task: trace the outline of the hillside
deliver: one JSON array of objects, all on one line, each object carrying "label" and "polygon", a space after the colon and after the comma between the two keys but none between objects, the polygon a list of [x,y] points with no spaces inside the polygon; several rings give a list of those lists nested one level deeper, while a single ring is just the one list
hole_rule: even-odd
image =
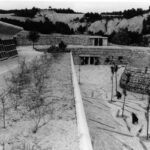
[{"label": "hillside", "polygon": [[89,32],[98,33],[96,32],[102,31],[104,34],[109,35],[115,31],[116,32],[117,32],[121,29],[128,29],[128,31],[137,32],[137,33],[141,33],[143,28],[143,20],[147,18],[147,17],[150,13],[145,14],[140,16],[136,16],[132,18],[128,19],[122,18],[123,19],[115,18],[111,19],[107,20],[107,19],[98,20],[94,22],[88,22],[86,21],[80,22],[80,19],[82,19],[84,15],[85,14],[73,14],[57,13],[53,11],[47,10],[40,10],[35,16],[34,18],[23,17],[15,16],[13,13],[9,14],[0,14],[0,19],[5,18],[9,19],[18,20],[22,22],[26,21],[28,19],[37,22],[43,21],[41,22],[44,22],[46,17],[49,20],[54,23],[58,22],[62,22],[69,25],[70,28],[74,29],[75,32],[80,26],[85,27],[86,27],[86,31]]},{"label": "hillside", "polygon": [[107,21],[106,19],[99,21],[97,21],[89,25],[91,26],[88,27],[88,31],[90,31],[94,33],[101,31],[108,35],[109,35],[114,32],[113,31],[117,32],[121,29],[128,29],[128,31],[140,33],[142,33],[143,25],[143,20],[146,19],[149,14],[149,13],[142,16],[137,16],[130,19],[117,19],[117,18],[110,20]]},{"label": "hillside", "polygon": [[143,14],[138,15],[134,15],[134,17],[126,18],[128,17],[119,17],[115,16],[107,18],[109,16],[105,17],[101,17],[101,15],[97,13],[88,13],[84,14],[80,13],[58,13],[52,10],[46,9],[42,9],[44,10],[39,10],[34,17],[24,17],[16,16],[16,15],[12,13],[6,14],[0,14],[0,20],[9,23],[19,26],[23,27],[25,31],[26,30],[31,31],[31,30],[35,30],[43,34],[59,33],[62,34],[84,34],[101,35],[108,36],[111,43],[127,45],[137,45],[144,46],[148,44],[143,40],[142,36],[149,33],[150,19],[150,12],[147,12]]},{"label": "hillside", "polygon": [[0,21],[0,35],[1,39],[5,38],[9,38],[16,34],[22,30],[23,30],[23,28],[13,25],[6,23]]},{"label": "hillside", "polygon": [[53,11],[47,10],[41,10],[35,15],[36,16],[32,18],[26,17],[15,16],[15,14],[14,13],[6,14],[0,14],[0,19],[5,18],[11,19],[18,20],[23,22],[27,20],[27,19],[35,21],[45,21],[45,17],[49,19],[51,21],[55,23],[56,22],[61,22],[68,23],[72,21],[74,19],[78,17],[78,18],[82,18],[84,14],[71,14],[61,13],[57,13]]},{"label": "hillside", "polygon": [[84,14],[71,14],[61,13],[57,13],[53,11],[47,10],[41,10],[41,11],[37,13],[37,14],[33,20],[38,21],[44,21],[45,16],[47,18],[54,23],[57,22],[61,22],[68,23],[72,21],[74,19],[78,17],[78,18],[82,18]]}]

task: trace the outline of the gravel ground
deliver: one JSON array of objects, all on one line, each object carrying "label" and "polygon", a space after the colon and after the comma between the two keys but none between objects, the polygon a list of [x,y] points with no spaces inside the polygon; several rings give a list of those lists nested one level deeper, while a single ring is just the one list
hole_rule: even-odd
[{"label": "gravel ground", "polygon": [[[33,121],[27,116],[21,116],[20,112],[14,112],[12,109],[11,112],[7,114],[7,126],[6,130],[0,127],[0,150],[3,149],[3,143],[5,143],[5,150],[23,150],[21,146],[25,145],[26,149],[29,150],[33,147],[37,150],[78,150],[78,137],[76,121],[73,93],[71,77],[71,73],[70,54],[61,54],[61,57],[57,60],[52,59],[52,64],[49,70],[49,77],[46,82],[48,86],[47,89],[48,92],[46,93],[48,101],[54,101],[53,105],[51,105],[51,113],[46,115],[46,119],[47,123],[39,128],[38,132],[34,134],[32,133],[33,125]],[[1,87],[5,87],[4,76],[6,76],[10,73],[7,72],[12,69],[17,67],[18,58],[14,58],[1,63],[0,74],[0,83]],[[35,51],[30,47],[18,47],[19,54],[19,58],[24,57],[29,61],[35,57],[40,57],[41,53]]]}]

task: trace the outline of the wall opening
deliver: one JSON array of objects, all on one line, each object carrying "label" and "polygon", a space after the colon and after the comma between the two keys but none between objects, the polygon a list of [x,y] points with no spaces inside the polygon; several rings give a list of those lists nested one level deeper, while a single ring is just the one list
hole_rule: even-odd
[{"label": "wall opening", "polygon": [[100,37],[99,42],[99,46],[102,46],[102,39]]},{"label": "wall opening", "polygon": [[79,59],[79,64],[82,65],[99,65],[100,63],[99,57],[94,57],[88,56],[90,57],[86,56],[80,56]]},{"label": "wall opening", "polygon": [[98,44],[98,38],[95,38],[94,41],[94,45],[97,46],[98,46],[99,42]]},{"label": "wall opening", "polygon": [[85,60],[84,63],[86,66],[89,62],[89,57],[85,57],[84,60]]},{"label": "wall opening", "polygon": [[93,65],[94,63],[94,57],[90,57],[90,64]]}]

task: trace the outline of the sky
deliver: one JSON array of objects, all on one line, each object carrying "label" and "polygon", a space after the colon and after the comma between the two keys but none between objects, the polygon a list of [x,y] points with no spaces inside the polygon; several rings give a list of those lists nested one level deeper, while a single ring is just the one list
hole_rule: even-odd
[{"label": "sky", "polygon": [[42,9],[43,8],[47,8],[50,6],[53,8],[70,8],[78,12],[84,12],[82,13],[89,12],[96,12],[100,13],[102,12],[121,11],[126,9],[137,8],[148,9],[150,5],[150,0],[0,0],[0,9],[7,9],[5,10],[12,9],[16,9],[31,8],[34,6]]}]

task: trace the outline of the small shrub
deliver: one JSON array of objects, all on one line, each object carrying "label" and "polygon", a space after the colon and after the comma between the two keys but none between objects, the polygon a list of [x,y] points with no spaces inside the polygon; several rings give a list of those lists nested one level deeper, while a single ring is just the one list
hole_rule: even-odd
[{"label": "small shrub", "polygon": [[105,63],[110,63],[110,58],[107,57],[105,60]]},{"label": "small shrub", "polygon": [[62,50],[65,50],[67,46],[62,40],[59,44],[59,48]]},{"label": "small shrub", "polygon": [[40,36],[38,32],[34,31],[30,31],[28,35],[27,36],[28,40],[31,41],[32,41],[33,45],[33,50],[34,48],[35,41],[36,42],[39,40]]},{"label": "small shrub", "polygon": [[54,46],[50,46],[47,51],[48,53],[59,52],[60,50],[58,47]]}]

